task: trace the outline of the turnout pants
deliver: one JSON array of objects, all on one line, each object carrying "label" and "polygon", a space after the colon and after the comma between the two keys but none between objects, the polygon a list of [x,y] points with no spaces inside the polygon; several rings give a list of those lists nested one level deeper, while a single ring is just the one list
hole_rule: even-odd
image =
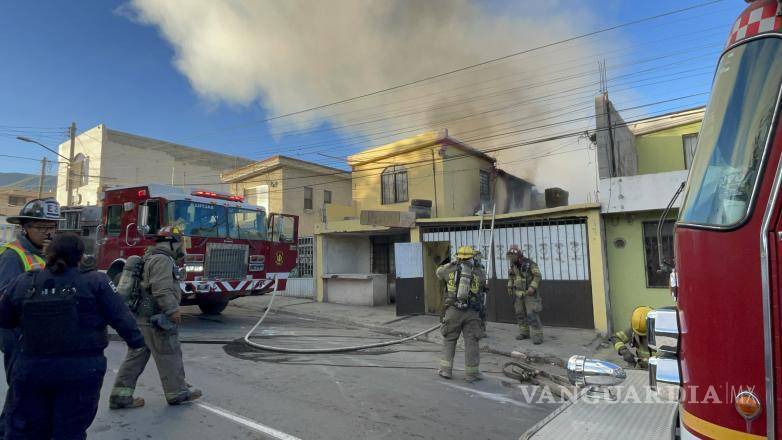
[{"label": "turnout pants", "polygon": [[87,356],[29,358],[24,355],[17,356],[12,373],[13,399],[8,408],[5,440],[67,440],[86,439],[86,431],[93,421],[97,412],[101,388],[106,369],[106,358],[102,354]]},{"label": "turnout pants", "polygon": [[442,355],[440,363],[441,369],[451,372],[455,355],[457,342],[460,334],[463,336],[465,349],[465,375],[470,376],[477,376],[479,372],[480,357],[479,350],[479,340],[484,336],[481,324],[481,319],[478,312],[474,310],[460,310],[450,305],[446,310],[441,327],[441,333],[443,337]]},{"label": "turnout pants", "polygon": [[139,327],[145,339],[146,347],[135,349],[129,349],[116,377],[110,398],[113,402],[122,403],[128,403],[132,401],[138,378],[143,372],[151,356],[155,360],[166,400],[170,403],[176,403],[189,397],[189,390],[185,377],[181,347],[176,326],[170,330],[163,330],[155,328],[148,323],[139,322]]},{"label": "turnout pants", "polygon": [[542,301],[537,291],[534,295],[515,296],[514,306],[515,314],[519,329],[520,334],[524,336],[530,336],[534,342],[542,342],[543,338],[542,325],[540,320],[539,313],[542,309]]}]

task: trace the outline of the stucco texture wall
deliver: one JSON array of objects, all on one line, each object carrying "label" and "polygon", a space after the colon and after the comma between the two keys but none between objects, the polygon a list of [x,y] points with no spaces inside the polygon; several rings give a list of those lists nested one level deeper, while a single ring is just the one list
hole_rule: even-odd
[{"label": "stucco texture wall", "polygon": [[645,174],[681,170],[685,169],[683,140],[682,136],[686,134],[696,134],[700,131],[701,122],[693,123],[637,136],[635,142],[638,154],[638,174]]},{"label": "stucco texture wall", "polygon": [[[474,213],[480,202],[479,169],[491,170],[492,164],[486,160],[472,155],[466,156],[462,149],[438,145],[431,147],[356,166],[353,171],[353,199],[356,212],[363,210],[383,210],[408,211],[412,199],[431,200],[433,205],[432,215],[439,217],[452,217],[470,215]],[[381,174],[385,168],[394,165],[403,165],[408,171],[408,201],[394,204],[382,204],[381,191]],[[434,153],[434,170],[432,163]]]},{"label": "stucco texture wall", "polygon": [[[421,199],[434,201],[434,186],[433,182],[431,149],[427,148],[359,165],[353,168],[353,201],[357,211],[370,210],[407,211],[410,205],[410,200]],[[392,204],[382,204],[381,191],[381,175],[384,169],[396,165],[404,166],[407,171],[408,185],[408,201]],[[438,167],[436,158],[435,166]]]},{"label": "stucco texture wall", "polygon": [[[83,154],[88,160],[89,175],[86,185],[81,186],[78,177],[74,178],[73,194],[74,194],[73,204],[88,205],[94,205],[98,204],[99,189],[102,184],[111,184],[114,180],[111,175],[102,174],[103,159],[102,154],[102,144],[105,133],[105,128],[102,124],[79,135],[76,140],[74,147],[74,155]],[[67,204],[67,188],[66,183],[67,165],[60,163],[58,167],[56,199],[63,205]],[[70,140],[59,145],[59,154],[67,158],[70,151]],[[95,176],[106,176],[102,179]]]},{"label": "stucco texture wall", "polygon": [[[645,266],[645,255],[643,233],[643,221],[657,222],[662,212],[656,211],[640,213],[604,215],[609,286],[609,290],[611,305],[611,317],[614,330],[620,330],[629,326],[630,315],[635,307],[643,305],[655,308],[674,304],[668,288],[647,288],[647,278]],[[625,243],[624,247],[616,247],[615,240],[622,238]]]},{"label": "stucco texture wall", "polygon": [[492,171],[492,164],[485,159],[470,155],[466,156],[463,150],[451,147],[445,150],[444,172],[444,205],[440,217],[453,217],[473,215],[480,207],[480,170]]},{"label": "stucco texture wall", "polygon": [[[276,197],[282,197],[283,204],[280,212],[299,216],[299,236],[312,236],[314,232],[314,225],[323,221],[324,195],[326,190],[331,191],[332,204],[349,205],[352,197],[351,188],[351,179],[347,178],[343,179],[334,175],[318,175],[314,171],[288,167],[282,169],[282,181],[280,186],[270,190],[270,196],[278,189]],[[311,188],[313,195],[313,208],[304,210],[304,203],[305,187]]]}]

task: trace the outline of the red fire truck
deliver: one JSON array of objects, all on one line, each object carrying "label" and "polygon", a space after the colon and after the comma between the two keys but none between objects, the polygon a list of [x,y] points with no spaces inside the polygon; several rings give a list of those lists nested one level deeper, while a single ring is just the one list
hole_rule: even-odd
[{"label": "red fire truck", "polygon": [[749,4],[733,25],[717,68],[694,159],[687,181],[675,231],[675,257],[669,264],[672,294],[677,306],[653,310],[647,320],[648,344],[657,351],[649,362],[649,384],[664,401],[643,406],[589,398],[599,387],[624,382],[635,387],[638,373],[607,362],[576,355],[567,364],[571,382],[589,387],[588,391],[524,434],[523,439],[573,438],[738,439],[743,440],[782,439],[782,121],[780,112],[782,97],[782,0],[747,0]]},{"label": "red fire truck", "polygon": [[[151,185],[111,188],[104,192],[101,207],[71,207],[62,209],[66,219],[63,223],[64,228],[77,230],[85,237],[93,237],[98,269],[106,271],[111,279],[118,279],[127,258],[132,255],[143,255],[147,247],[154,245],[154,233],[167,224],[177,226],[182,230],[187,254],[182,267],[185,275],[181,284],[183,294],[182,305],[197,305],[204,313],[213,314],[220,313],[232,299],[242,296],[264,294],[275,288],[283,290],[289,273],[295,268],[297,256],[298,217],[284,214],[267,214],[263,208],[245,203],[242,197],[207,191],[186,191],[174,187],[150,184]],[[98,210],[101,214],[93,216],[100,221],[89,223],[90,212]]]},{"label": "red fire truck", "polygon": [[680,391],[679,418],[682,439],[765,439],[782,438],[782,257],[782,130],[780,126],[780,97],[782,93],[782,2],[775,0],[751,1],[735,23],[718,64],[710,99],[701,128],[696,156],[690,172],[675,234],[675,270],[671,276],[672,293],[677,300],[677,308],[652,312],[648,323],[652,343],[658,347],[659,353],[650,363],[651,384],[657,388],[674,387]]}]

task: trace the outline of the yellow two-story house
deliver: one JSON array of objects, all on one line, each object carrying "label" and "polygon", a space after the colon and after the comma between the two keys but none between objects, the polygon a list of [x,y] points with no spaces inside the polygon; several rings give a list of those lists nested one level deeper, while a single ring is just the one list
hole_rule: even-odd
[{"label": "yellow two-story house", "polygon": [[494,158],[449,136],[446,129],[423,134],[359,152],[347,158],[351,168],[352,202],[350,206],[332,204],[326,208],[325,222],[315,226],[317,299],[324,301],[370,305],[386,304],[394,300],[396,271],[394,244],[411,241],[411,233],[416,234],[415,224],[416,218],[458,217],[469,216],[481,211],[490,212],[495,208],[497,214],[533,209],[540,205],[540,199],[532,184],[498,169]]}]

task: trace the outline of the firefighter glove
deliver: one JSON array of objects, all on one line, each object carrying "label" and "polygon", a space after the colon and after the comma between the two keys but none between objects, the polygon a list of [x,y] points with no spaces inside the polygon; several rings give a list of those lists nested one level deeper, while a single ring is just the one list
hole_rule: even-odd
[{"label": "firefighter glove", "polygon": [[626,347],[622,347],[619,351],[619,353],[627,363],[633,364],[637,363],[635,357],[631,351]]}]

